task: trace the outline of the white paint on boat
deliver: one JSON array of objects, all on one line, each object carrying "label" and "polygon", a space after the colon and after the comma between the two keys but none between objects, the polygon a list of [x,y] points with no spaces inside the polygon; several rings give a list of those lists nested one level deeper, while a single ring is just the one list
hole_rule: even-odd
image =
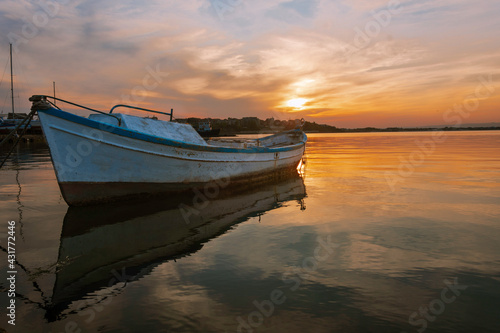
[{"label": "white paint on boat", "polygon": [[[173,122],[162,121],[156,119],[133,116],[125,114],[113,114],[121,120],[120,127],[136,131],[141,133],[145,133],[167,139],[189,143],[206,146],[206,142],[191,125]],[[118,119],[102,114],[90,114],[89,119],[111,125],[118,126]]]},{"label": "white paint on boat", "polygon": [[[71,185],[73,193],[78,193],[73,188],[81,183],[83,188],[88,189],[89,184],[125,184],[168,184],[170,189],[174,185],[180,185],[183,189],[218,180],[238,180],[247,179],[250,183],[253,177],[281,170],[296,168],[302,158],[307,138],[302,131],[292,131],[270,136],[266,138],[250,140],[223,140],[205,142],[190,125],[120,114],[112,114],[121,120],[119,127],[117,119],[104,114],[92,115],[87,119],[51,108],[47,110],[39,110],[39,115],[50,150],[58,181],[62,190],[64,185]],[[79,199],[64,197],[69,204],[79,204],[78,200],[92,201],[92,198]],[[131,190],[129,185],[125,194],[130,195]],[[77,194],[84,198],[86,194]],[[147,192],[152,189],[147,185]]]}]

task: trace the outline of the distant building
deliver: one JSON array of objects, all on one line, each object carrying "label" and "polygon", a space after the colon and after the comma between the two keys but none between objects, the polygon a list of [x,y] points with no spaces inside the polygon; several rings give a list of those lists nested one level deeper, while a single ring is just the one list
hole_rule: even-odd
[{"label": "distant building", "polygon": [[275,121],[274,117],[270,118],[268,118],[264,121],[265,125],[265,127],[269,128],[274,125],[274,121]]},{"label": "distant building", "polygon": [[241,126],[250,129],[259,129],[260,127],[260,122],[259,118],[255,117],[245,117],[241,119]]},{"label": "distant building", "polygon": [[239,126],[240,124],[240,120],[235,118],[228,118],[227,121],[229,126]]},{"label": "distant building", "polygon": [[203,118],[205,119],[190,117],[192,118],[180,119],[176,119],[176,121],[190,124],[196,129],[204,126],[199,124],[209,122],[213,128],[219,128],[229,132],[234,131],[241,131],[239,130],[248,131],[261,130],[263,129],[277,132],[282,130],[295,128],[301,124],[301,120],[297,119],[291,120],[280,120],[273,117],[262,120],[257,117],[245,117],[241,119],[233,118],[222,119],[214,118]]}]

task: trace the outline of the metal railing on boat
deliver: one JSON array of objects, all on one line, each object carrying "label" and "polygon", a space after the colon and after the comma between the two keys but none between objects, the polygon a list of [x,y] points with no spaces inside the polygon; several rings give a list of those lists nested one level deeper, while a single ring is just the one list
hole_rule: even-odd
[{"label": "metal railing on boat", "polygon": [[121,119],[118,117],[109,113],[94,109],[75,103],[65,100],[51,96],[45,95],[34,95],[28,99],[33,103],[32,110],[39,108],[49,108],[49,105],[47,103],[58,109],[61,110],[56,104],[46,99],[48,98],[72,105],[81,108],[115,118],[118,122],[118,126],[121,126]]},{"label": "metal railing on boat", "polygon": [[[173,118],[173,108],[170,113],[163,112],[149,109],[132,106],[123,104],[119,104],[114,106],[110,109],[109,113],[91,108],[75,103],[52,96],[46,95],[33,95],[30,99],[33,103],[33,107],[35,107],[35,103],[48,103],[57,109],[61,110],[57,105],[49,100],[48,99],[56,100],[65,103],[81,108],[115,118],[118,122],[118,126],[121,126],[121,118],[114,115],[112,113],[117,107],[123,107],[143,111],[159,114],[170,116],[170,122]],[[40,104],[38,104],[37,107],[40,107]]]},{"label": "metal railing on boat", "polygon": [[117,105],[114,105],[116,106],[112,107],[109,113],[110,115],[116,108],[120,107],[124,107],[138,110],[143,111],[155,113],[170,116],[170,121],[172,121],[173,117],[173,110],[172,108],[170,113],[168,113],[159,111],[132,106],[121,104]]}]

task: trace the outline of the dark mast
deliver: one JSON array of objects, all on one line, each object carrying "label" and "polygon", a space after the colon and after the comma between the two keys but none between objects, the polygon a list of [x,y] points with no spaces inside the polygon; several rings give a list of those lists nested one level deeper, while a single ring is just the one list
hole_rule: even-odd
[{"label": "dark mast", "polygon": [[10,62],[11,80],[11,90],[12,108],[12,113],[13,113],[12,117],[14,118],[14,112],[15,114],[14,107],[14,97],[13,80],[13,72],[12,55],[12,44],[10,44]]}]

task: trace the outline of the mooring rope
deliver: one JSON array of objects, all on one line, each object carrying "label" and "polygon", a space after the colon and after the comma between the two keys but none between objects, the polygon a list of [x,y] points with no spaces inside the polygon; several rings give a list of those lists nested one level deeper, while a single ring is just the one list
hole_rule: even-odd
[{"label": "mooring rope", "polygon": [[9,140],[11,136],[13,136],[22,125],[30,118],[30,121],[36,111],[37,110],[32,110],[23,120],[23,121],[18,124],[14,129],[14,130],[9,133],[5,139],[0,142],[0,146],[1,146]]},{"label": "mooring rope", "polygon": [[23,121],[16,126],[14,130],[10,132],[8,136],[1,142],[0,143],[0,147],[9,140],[10,137],[14,135],[21,126],[27,121],[26,125],[24,127],[22,132],[14,143],[7,155],[4,159],[0,165],[0,169],[3,166],[12,153],[22,137],[26,132],[30,123],[36,112],[36,110],[32,110],[23,120]]}]

